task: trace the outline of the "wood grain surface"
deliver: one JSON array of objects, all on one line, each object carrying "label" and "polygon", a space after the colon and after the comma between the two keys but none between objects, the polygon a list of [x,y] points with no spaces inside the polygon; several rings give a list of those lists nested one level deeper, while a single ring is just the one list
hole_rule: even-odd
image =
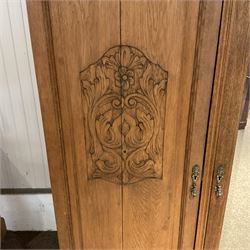
[{"label": "wood grain surface", "polygon": [[[223,3],[222,23],[219,44],[214,86],[207,144],[201,202],[200,207],[195,249],[218,249],[222,227],[229,185],[234,152],[236,141],[240,115],[241,105],[248,61],[247,53],[249,53],[249,1],[227,1]],[[215,195],[216,174],[217,169],[221,164],[225,170],[225,175],[222,181],[222,186],[223,196],[219,198]]]},{"label": "wood grain surface", "polygon": [[[192,249],[194,245],[196,233],[197,216],[199,208],[199,200],[201,192],[201,185],[203,174],[203,164],[205,152],[207,130],[212,89],[216,58],[220,24],[222,1],[202,1],[200,5],[198,29],[196,44],[196,53],[192,87],[191,93],[193,97],[191,101],[189,113],[189,120],[187,142],[186,148],[185,165],[183,184],[183,195],[180,231],[179,240],[179,249]],[[198,191],[198,197],[192,197],[190,190],[192,183],[191,175],[193,166],[198,164],[200,172],[199,174],[197,187]]]},{"label": "wood grain surface", "polygon": [[[57,221],[60,247],[78,249],[162,249],[193,248],[195,236],[199,202],[199,196],[195,198],[190,197],[191,179],[191,171],[194,164],[199,164],[202,171],[207,123],[213,78],[221,11],[221,2],[178,1],[107,1],[98,0],[94,1],[70,1],[28,2],[31,32],[43,118]],[[156,110],[160,118],[158,130],[161,135],[148,158],[146,150],[132,159],[134,164],[145,167],[141,159],[152,160],[162,138],[164,142],[160,149],[157,164],[149,164],[146,172],[131,171],[131,166],[125,161],[131,152],[127,145],[135,145],[137,151],[140,139],[150,140],[152,131],[152,112],[149,117],[142,104],[138,110],[131,108],[128,101],[127,108],[114,110],[110,104],[101,105],[93,100],[103,94],[115,94],[120,97],[120,102],[124,105],[127,93],[141,97],[141,91],[149,91],[149,85],[135,93],[133,84],[143,84],[142,80],[135,81],[135,74],[142,71],[146,65],[153,70],[166,89],[162,104]],[[136,71],[121,63],[127,58],[136,58]],[[93,107],[88,103],[89,97],[98,109],[92,122],[88,117]],[[110,146],[120,157],[114,162],[112,156],[103,152]],[[131,137],[127,140],[126,136],[132,126],[137,144]],[[144,119],[140,124],[134,124],[137,118]],[[150,128],[145,137],[139,137],[144,135],[145,127]],[[108,92],[103,88],[110,82]],[[113,175],[112,168],[118,171]],[[132,51],[135,55],[127,56]],[[86,89],[93,91],[86,94]],[[100,120],[104,121],[100,128]],[[130,166],[130,172],[125,173]],[[119,96],[119,82],[121,91]],[[96,144],[97,140],[103,144]],[[201,178],[198,183],[199,190]],[[101,82],[106,84],[97,85]]]},{"label": "wood grain surface", "polygon": [[163,172],[163,180],[149,180],[126,186],[123,187],[123,243],[124,249],[177,249],[181,208],[181,197],[183,176],[188,115],[192,80],[195,52],[195,46],[199,6],[199,2],[159,1],[121,1],[121,40],[122,44],[129,44],[142,50],[150,60],[160,65],[169,72],[167,91],[167,98],[165,118],[165,131],[163,155],[164,159]]},{"label": "wood grain surface", "polygon": [[108,50],[98,61],[92,64],[81,72],[81,83],[83,95],[83,108],[85,117],[86,147],[86,154],[88,169],[88,180],[101,179],[119,184],[130,184],[150,178],[158,179],[162,179],[162,167],[163,163],[162,150],[164,142],[163,138],[164,128],[164,120],[168,74],[164,69],[150,61],[139,49],[131,46],[117,45]]},{"label": "wood grain surface", "polygon": [[83,117],[81,97],[81,88],[79,76],[80,72],[90,64],[99,58],[106,50],[114,45],[120,43],[119,30],[119,3],[116,1],[76,1],[72,2],[50,2],[51,14],[51,23],[52,25],[56,67],[59,85],[58,87],[60,99],[64,133],[64,140],[66,155],[68,180],[72,181],[69,186],[76,186],[77,192],[72,193],[76,201],[74,210],[77,217],[76,220],[81,224],[78,230],[80,236],[79,248],[106,249],[121,247],[122,228],[121,203],[121,186],[99,181],[89,182],[87,175],[87,163],[85,155],[85,134],[83,122]]},{"label": "wood grain surface", "polygon": [[67,179],[65,162],[64,157],[64,148],[61,130],[61,124],[60,109],[58,101],[58,96],[56,84],[56,75],[53,54],[53,43],[51,35],[51,30],[48,13],[48,7],[47,3],[29,1],[27,2],[30,30],[36,71],[36,75],[38,83],[39,95],[43,119],[43,123],[45,134],[47,153],[49,164],[50,176],[55,210],[56,212],[56,216],[58,235],[61,247],[67,249],[74,248],[74,245],[71,212],[71,205],[69,201],[69,188]]},{"label": "wood grain surface", "polygon": [[[36,2],[29,2],[31,30],[39,87],[44,123],[52,184],[56,211],[59,239],[61,248],[121,248],[121,187],[102,182],[87,183],[87,173],[84,155],[84,129],[81,108],[81,94],[79,72],[96,59],[107,49],[115,44],[119,44],[119,2],[102,1],[88,2]],[[53,110],[55,104],[60,121],[56,120]],[[62,146],[56,146],[57,133]],[[36,18],[41,16],[40,21],[33,23]],[[54,125],[58,132],[52,131]],[[40,27],[45,22],[46,28]],[[57,159],[62,156],[62,163]],[[43,36],[42,30],[44,34],[46,40],[42,40]],[[45,68],[52,64],[54,67]],[[45,51],[40,49],[46,46]],[[54,96],[48,99],[53,92]],[[55,77],[49,82],[51,76]],[[64,197],[64,201],[58,199]],[[64,205],[66,212],[62,209]],[[65,190],[62,188],[66,185]],[[85,230],[90,228],[93,230]]]}]

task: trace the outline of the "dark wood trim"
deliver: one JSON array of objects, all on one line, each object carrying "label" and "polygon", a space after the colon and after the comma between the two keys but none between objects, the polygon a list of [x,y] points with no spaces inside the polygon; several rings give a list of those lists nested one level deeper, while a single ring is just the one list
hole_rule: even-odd
[{"label": "dark wood trim", "polygon": [[[249,50],[249,2],[245,1],[225,1],[223,5],[223,9],[221,29],[213,93],[206,152],[203,179],[201,199],[195,249],[218,249],[223,222],[232,165],[239,121],[244,84],[246,73],[247,61],[247,53]],[[223,165],[225,169],[225,176],[223,180],[222,187],[224,193],[222,197],[217,198],[214,191],[215,183],[216,170],[219,165]]]},{"label": "dark wood trim", "polygon": [[10,189],[6,188],[4,188],[0,190],[0,194],[3,195],[14,195],[31,194],[50,194],[52,193],[50,188],[14,188]]},{"label": "dark wood trim", "polygon": [[245,83],[244,93],[243,95],[241,117],[239,127],[240,130],[246,129],[245,128],[247,124],[247,121],[249,113],[249,111],[250,105],[249,107],[250,99],[250,70],[249,68]]}]

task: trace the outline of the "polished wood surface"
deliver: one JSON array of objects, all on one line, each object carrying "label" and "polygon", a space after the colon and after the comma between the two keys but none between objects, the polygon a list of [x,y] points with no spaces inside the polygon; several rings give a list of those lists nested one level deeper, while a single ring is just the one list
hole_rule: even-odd
[{"label": "polished wood surface", "polygon": [[[159,64],[169,72],[169,77],[167,89],[167,100],[165,117],[166,121],[163,154],[164,160],[162,181],[150,180],[142,182],[132,186],[124,186],[123,190],[124,198],[123,202],[124,206],[123,210],[124,232],[124,249],[152,249],[156,248],[169,249],[176,249],[178,244],[181,196],[185,150],[185,144],[187,133],[187,124],[188,110],[190,99],[190,93],[195,52],[195,44],[197,28],[198,12],[199,6],[198,2],[188,3],[161,1],[154,2],[150,1],[136,2],[138,1],[122,1],[121,23],[122,31],[121,38],[123,44],[133,44],[137,47],[141,48],[148,57],[153,61]],[[133,27],[141,27],[138,29]]]},{"label": "polished wood surface", "polygon": [[73,234],[71,212],[71,208],[69,200],[69,187],[67,179],[65,162],[64,157],[64,148],[61,129],[60,107],[59,106],[57,89],[55,85],[56,81],[55,67],[53,55],[53,43],[48,13],[48,4],[36,1],[27,1],[31,37],[36,71],[36,75],[38,83],[39,95],[46,141],[47,155],[49,163],[50,177],[53,195],[54,205],[56,211],[56,216],[58,235],[60,243],[66,250],[74,247],[73,238]]},{"label": "polished wood surface", "polygon": [[62,2],[52,1],[50,4],[51,23],[53,34],[55,61],[58,80],[58,95],[60,99],[60,106],[62,118],[63,133],[68,180],[73,181],[68,185],[74,187],[76,191],[69,192],[75,202],[72,214],[76,215],[76,220],[74,224],[78,224],[76,235],[79,234],[79,239],[76,238],[76,248],[96,249],[101,248],[107,249],[114,248],[121,249],[122,237],[122,199],[121,186],[102,181],[88,181],[88,163],[85,156],[86,148],[85,141],[84,116],[82,108],[80,76],[80,72],[90,64],[99,58],[106,50],[114,45],[120,43],[119,30],[119,3],[116,1],[82,1]]},{"label": "polished wood surface", "polygon": [[[199,212],[199,197],[190,196],[192,183],[191,175],[193,164],[200,164],[200,177],[196,186],[200,191],[202,176],[207,176],[202,182],[202,195],[211,189],[212,170],[206,166],[203,174],[203,159],[205,148],[210,101],[213,81],[221,13],[221,2],[175,1],[72,1],[28,2],[29,17],[46,141],[59,238],[61,248],[86,249],[162,249],[193,248],[196,235],[197,216],[199,215],[196,249],[202,249],[209,197],[202,197],[201,212]],[[211,125],[209,137],[214,134],[215,125]],[[128,99],[129,94],[134,97],[133,102]],[[159,106],[151,104],[155,102],[162,102]],[[228,12],[225,16],[230,19]]]},{"label": "polished wood surface", "polygon": [[[57,220],[59,240],[61,248],[89,248],[121,248],[121,187],[100,182],[87,182],[87,172],[84,154],[75,154],[76,150],[84,152],[84,132],[81,102],[79,72],[108,48],[114,44],[119,44],[119,2],[100,1],[90,2],[37,2],[29,1],[28,6],[32,39],[43,117],[51,180]],[[93,230],[82,230],[89,227]],[[72,114],[72,110],[78,111]],[[107,37],[106,34],[113,34]],[[72,98],[75,94],[77,98]],[[110,24],[109,19],[113,20]]]},{"label": "polished wood surface", "polygon": [[[211,98],[204,98],[205,96],[210,97],[212,90],[212,85],[214,74],[219,34],[220,22],[222,5],[222,1],[202,1],[200,5],[199,21],[198,25],[199,29],[196,42],[196,48],[195,69],[193,75],[193,81],[191,90],[193,98],[190,105],[189,114],[188,130],[189,132],[187,137],[184,175],[183,182],[183,195],[180,232],[178,249],[193,249],[196,234],[197,216],[199,209],[199,199],[201,192],[201,183],[203,175],[205,149],[206,145],[207,128],[208,124],[210,104]],[[192,185],[192,180],[190,177],[192,174],[192,170],[196,163],[199,167],[200,171],[197,184],[198,196],[195,198],[191,196],[190,188]]]},{"label": "polished wood surface", "polygon": [[132,46],[124,45],[117,45],[108,50],[96,63],[92,64],[80,73],[83,96],[83,107],[85,115],[86,154],[88,169],[88,180],[101,179],[123,185],[137,182],[148,179],[162,179],[163,173],[163,154],[162,150],[164,143],[163,137],[164,131],[164,123],[168,74],[160,65],[155,64],[151,61],[138,49]]},{"label": "polished wood surface", "polygon": [[[223,222],[229,184],[239,122],[244,85],[246,74],[246,68],[248,64],[248,59],[247,54],[249,50],[249,2],[245,1],[227,1],[223,3],[222,23],[219,44],[214,86],[210,116],[208,138],[207,144],[202,192],[200,207],[195,249],[218,249]],[[221,165],[225,168],[225,175],[222,181],[222,189],[223,193],[222,197],[216,197],[215,193],[216,177],[217,168]]]}]

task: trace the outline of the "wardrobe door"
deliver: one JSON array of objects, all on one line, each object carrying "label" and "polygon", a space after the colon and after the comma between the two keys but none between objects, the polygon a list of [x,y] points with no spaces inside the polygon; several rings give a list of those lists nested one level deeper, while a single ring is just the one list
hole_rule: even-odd
[{"label": "wardrobe door", "polygon": [[58,1],[40,2],[32,1],[28,3],[31,32],[44,126],[58,230],[60,248],[93,249],[174,249],[185,247],[192,248],[194,243],[199,201],[199,194],[208,117],[212,85],[218,33],[221,2],[206,4],[195,1],[96,1]]},{"label": "wardrobe door", "polygon": [[[132,46],[134,50],[140,49],[146,58],[147,66],[139,80],[140,87],[136,91],[136,95],[143,95],[143,99],[148,101],[155,108],[156,112],[147,111],[152,125],[150,139],[144,150],[140,151],[141,155],[134,155],[129,159],[140,166],[144,165],[143,169],[147,172],[150,166],[157,174],[154,178],[146,178],[142,181],[123,186],[123,245],[125,249],[192,249],[194,244],[199,200],[199,193],[205,145],[209,107],[213,78],[221,12],[221,2],[177,1],[129,1],[121,1],[121,43]],[[138,106],[134,105],[136,110],[140,111],[140,102],[138,101]],[[154,142],[154,133],[158,135]],[[166,73],[163,78],[162,68]],[[197,179],[194,184],[192,177]],[[133,64],[128,67],[133,68]]]}]

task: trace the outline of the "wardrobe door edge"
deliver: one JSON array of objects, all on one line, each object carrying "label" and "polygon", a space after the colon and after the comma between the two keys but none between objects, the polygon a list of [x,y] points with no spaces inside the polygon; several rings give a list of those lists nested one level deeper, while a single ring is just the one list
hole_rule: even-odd
[{"label": "wardrobe door edge", "polygon": [[[249,2],[245,1],[227,1],[223,3],[223,9],[220,36],[217,59],[212,101],[211,106],[205,161],[201,199],[198,224],[195,249],[218,249],[223,223],[223,219],[225,210],[232,167],[239,123],[242,98],[248,60],[247,53],[249,53]],[[216,174],[219,165],[223,166],[225,171],[225,175],[222,183],[223,197],[216,197],[215,191],[216,179]]]},{"label": "wardrobe door edge", "polygon": [[65,249],[73,249],[75,248],[71,214],[69,205],[70,201],[69,194],[69,188],[67,184],[67,178],[65,169],[64,146],[62,137],[60,109],[57,85],[56,73],[54,57],[54,53],[49,13],[49,2],[45,1],[27,1],[27,6],[31,39],[37,79],[42,116],[45,135],[46,147],[48,159],[53,198],[54,203],[58,235],[60,248]]},{"label": "wardrobe door edge", "polygon": [[[195,65],[193,76],[191,93],[193,97],[191,101],[189,112],[188,131],[189,131],[186,144],[185,168],[184,169],[182,207],[180,231],[178,249],[193,249],[195,240],[196,228],[198,217],[199,206],[201,190],[201,181],[202,177],[206,142],[206,137],[208,124],[210,104],[211,100],[216,57],[219,36],[219,32],[221,17],[222,5],[222,1],[200,1],[199,14],[197,37],[196,42]],[[197,193],[196,197],[192,196],[192,174],[194,166],[198,166],[199,172],[196,185]]]}]

